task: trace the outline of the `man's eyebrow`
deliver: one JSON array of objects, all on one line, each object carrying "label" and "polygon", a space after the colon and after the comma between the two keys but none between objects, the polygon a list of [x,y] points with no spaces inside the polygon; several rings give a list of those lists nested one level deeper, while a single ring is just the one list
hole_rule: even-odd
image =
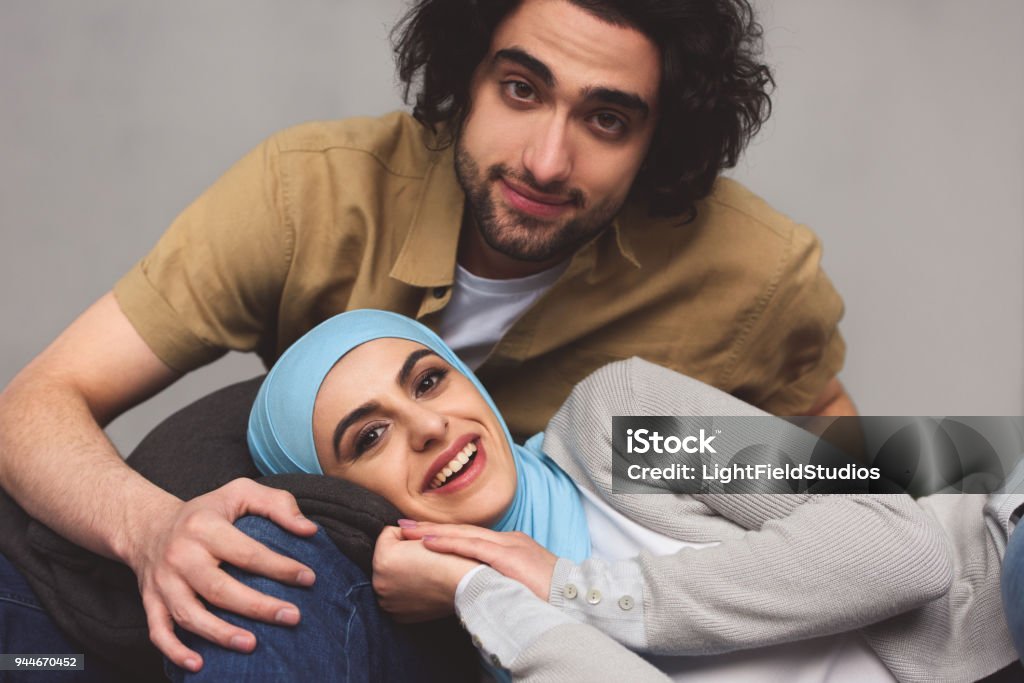
[{"label": "man's eyebrow", "polygon": [[584,99],[596,100],[626,108],[634,111],[646,118],[650,111],[650,106],[640,95],[612,88],[602,87],[586,87],[580,92]]},{"label": "man's eyebrow", "polygon": [[378,403],[374,402],[367,402],[347,414],[338,424],[334,432],[332,443],[335,456],[337,460],[341,459],[339,449],[340,443],[349,427],[368,414],[372,413],[380,407]]},{"label": "man's eyebrow", "polygon": [[554,76],[548,66],[522,49],[514,47],[498,50],[495,54],[492,61],[496,63],[500,61],[511,61],[529,70],[542,80],[545,85],[550,88],[554,86],[555,82]]},{"label": "man's eyebrow", "polygon": [[[638,94],[614,88],[597,86],[590,86],[582,89],[581,96],[585,99],[595,100],[619,106],[636,112],[645,118],[650,114],[650,106],[645,99]],[[521,48],[512,47],[498,50],[493,57],[493,62],[510,61],[524,67],[540,78],[547,87],[555,87],[555,77],[547,65]]]}]

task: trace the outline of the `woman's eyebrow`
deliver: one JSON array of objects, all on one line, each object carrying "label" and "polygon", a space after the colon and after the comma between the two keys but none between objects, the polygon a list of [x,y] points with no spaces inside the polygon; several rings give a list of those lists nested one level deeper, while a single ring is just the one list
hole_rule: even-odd
[{"label": "woman's eyebrow", "polygon": [[422,358],[429,355],[438,356],[435,352],[427,348],[423,348],[412,352],[406,359],[396,377],[396,382],[401,386],[405,385],[416,363]]},{"label": "woman's eyebrow", "polygon": [[341,460],[339,449],[340,443],[344,436],[346,430],[363,417],[379,409],[380,405],[375,402],[367,402],[347,414],[338,424],[334,432],[332,443],[335,456],[337,460]]},{"label": "woman's eyebrow", "polygon": [[[334,453],[337,460],[341,459],[339,448],[346,431],[357,421],[380,408],[380,403],[370,401],[353,410],[340,420],[334,432],[332,443]],[[425,356],[438,356],[435,352],[429,349],[423,348],[414,351],[408,355],[396,376],[396,381],[400,386],[404,386],[418,361]]]}]

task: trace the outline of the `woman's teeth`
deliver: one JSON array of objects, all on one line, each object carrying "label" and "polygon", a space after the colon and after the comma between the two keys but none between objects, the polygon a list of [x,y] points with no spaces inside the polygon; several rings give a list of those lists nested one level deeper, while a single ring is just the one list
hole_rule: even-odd
[{"label": "woman's teeth", "polygon": [[435,489],[444,485],[466,466],[477,453],[477,446],[474,441],[468,444],[440,470],[430,484],[430,489]]}]

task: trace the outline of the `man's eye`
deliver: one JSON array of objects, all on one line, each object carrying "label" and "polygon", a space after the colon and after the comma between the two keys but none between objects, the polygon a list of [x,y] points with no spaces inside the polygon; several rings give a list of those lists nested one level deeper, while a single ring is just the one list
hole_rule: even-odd
[{"label": "man's eye", "polygon": [[622,118],[614,114],[606,112],[602,112],[593,116],[592,120],[597,128],[601,131],[613,135],[619,135],[625,132],[626,125]]},{"label": "man's eye", "polygon": [[383,424],[369,427],[360,432],[355,441],[354,445],[357,456],[362,454],[371,448],[381,439],[386,428]]},{"label": "man's eye", "polygon": [[502,81],[502,85],[506,95],[512,99],[526,101],[531,101],[537,99],[534,90],[527,82],[516,80]]},{"label": "man's eye", "polygon": [[447,374],[447,370],[437,369],[432,369],[424,373],[417,381],[415,388],[415,393],[416,397],[420,397],[434,390],[441,382]]}]

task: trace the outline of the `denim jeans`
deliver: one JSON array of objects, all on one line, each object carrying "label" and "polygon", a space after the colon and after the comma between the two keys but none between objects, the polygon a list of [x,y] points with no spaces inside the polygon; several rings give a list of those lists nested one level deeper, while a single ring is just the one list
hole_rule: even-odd
[{"label": "denim jeans", "polygon": [[252,516],[239,519],[236,525],[250,536],[278,552],[294,558],[312,568],[318,577],[311,588],[292,587],[224,565],[231,575],[258,591],[295,603],[301,614],[301,623],[294,627],[266,624],[213,608],[213,612],[225,620],[250,630],[257,638],[257,647],[251,654],[244,654],[226,650],[188,633],[178,632],[184,642],[203,656],[204,666],[197,674],[188,673],[168,663],[166,669],[173,681],[306,681],[352,683],[376,681],[415,681],[456,680],[448,676],[447,653],[422,646],[412,635],[416,628],[398,625],[380,611],[368,577],[340,552],[322,529],[309,539],[292,535],[265,518]]},{"label": "denim jeans", "polygon": [[85,654],[84,671],[0,671],[0,683],[62,683],[101,683],[118,679],[118,675],[108,665],[85,652],[83,646],[65,636],[52,619],[44,610],[24,577],[4,556],[0,553],[0,654],[19,654],[52,655]]},{"label": "denim jeans", "polygon": [[1024,530],[1022,521],[1010,536],[1003,561],[1001,578],[1003,606],[1008,626],[1019,656],[1024,660]]}]

